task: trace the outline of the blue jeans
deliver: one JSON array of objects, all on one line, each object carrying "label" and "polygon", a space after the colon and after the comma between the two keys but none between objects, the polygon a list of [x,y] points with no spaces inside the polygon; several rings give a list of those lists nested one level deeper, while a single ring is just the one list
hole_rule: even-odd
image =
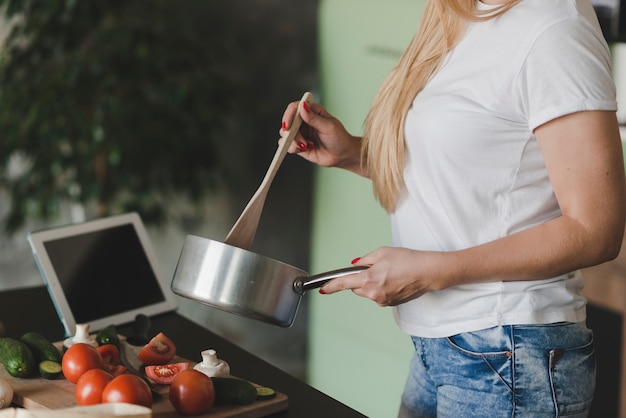
[{"label": "blue jeans", "polygon": [[587,328],[584,323],[560,323],[547,325],[518,325],[498,327],[461,334],[446,338],[425,338],[413,337],[415,350],[402,400],[399,417],[442,418],[475,417],[485,418],[498,417],[564,417],[573,418],[586,417],[591,406],[595,384],[595,356],[592,331]]}]

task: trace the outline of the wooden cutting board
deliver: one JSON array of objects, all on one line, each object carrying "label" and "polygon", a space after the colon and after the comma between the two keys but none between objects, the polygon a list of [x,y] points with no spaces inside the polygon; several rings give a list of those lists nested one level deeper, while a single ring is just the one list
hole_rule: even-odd
[{"label": "wooden cutting board", "polygon": [[[28,409],[56,409],[67,408],[78,405],[75,398],[75,385],[62,377],[56,380],[48,380],[40,377],[22,378],[11,377],[0,363],[0,377],[9,382],[14,389],[14,398],[13,403]],[[251,404],[243,406],[223,405],[215,406],[206,414],[198,417],[202,418],[235,418],[240,417],[259,418],[288,409],[288,398],[285,394],[277,392],[275,397],[268,400],[256,401]],[[174,409],[168,397],[169,385],[155,385],[158,391],[163,395],[161,399],[152,404],[153,418],[177,418],[182,417]],[[181,358],[180,361],[189,361]]]}]

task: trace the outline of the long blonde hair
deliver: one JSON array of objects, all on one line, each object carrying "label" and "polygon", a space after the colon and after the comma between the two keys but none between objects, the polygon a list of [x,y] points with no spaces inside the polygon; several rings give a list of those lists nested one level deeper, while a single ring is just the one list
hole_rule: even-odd
[{"label": "long blonde hair", "polygon": [[362,161],[367,165],[374,188],[374,193],[383,208],[390,213],[394,211],[404,184],[403,176],[405,145],[404,126],[407,113],[415,97],[437,71],[447,53],[461,38],[468,22],[489,19],[499,15],[510,9],[522,0],[510,0],[495,9],[480,12],[476,7],[477,0],[427,0],[421,22],[415,35],[398,62],[391,71],[377,92],[365,122],[362,150]]}]

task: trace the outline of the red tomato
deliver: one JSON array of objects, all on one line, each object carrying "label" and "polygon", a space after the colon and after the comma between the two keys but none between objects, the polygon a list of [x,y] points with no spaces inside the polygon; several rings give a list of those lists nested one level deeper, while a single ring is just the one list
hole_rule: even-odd
[{"label": "red tomato", "polygon": [[118,347],[113,344],[107,344],[97,347],[97,351],[99,352],[103,359],[105,365],[111,365],[115,366],[120,364],[120,353]]},{"label": "red tomato", "polygon": [[170,386],[169,398],[176,411],[182,415],[200,415],[206,413],[213,405],[215,401],[215,391],[213,383],[210,377],[199,371],[192,369],[182,371],[176,375]]},{"label": "red tomato", "polygon": [[98,352],[100,353],[103,359],[104,364],[103,368],[108,372],[114,376],[117,376],[126,372],[126,368],[120,362],[120,354],[119,350],[117,346],[113,344],[104,344],[104,345],[97,347]]},{"label": "red tomato", "polygon": [[62,371],[67,380],[76,383],[83,373],[91,369],[103,369],[104,365],[103,360],[96,348],[88,344],[82,343],[77,343],[70,346],[64,354],[62,358]]},{"label": "red tomato", "polygon": [[113,378],[105,387],[102,394],[102,403],[109,403],[122,402],[145,406],[151,409],[152,405],[152,395],[149,386],[144,380],[137,376],[132,374],[123,374]]},{"label": "red tomato", "polygon": [[170,384],[177,374],[189,368],[189,362],[181,362],[177,363],[163,365],[157,365],[145,366],[145,372],[147,376],[152,382],[162,384]]},{"label": "red tomato", "polygon": [[161,332],[153,338],[151,340],[148,344],[146,344],[138,354],[138,358],[146,365],[161,365],[169,363],[172,360],[176,353],[176,347],[172,340],[170,339]]},{"label": "red tomato", "polygon": [[102,403],[102,394],[105,387],[113,378],[111,374],[104,370],[100,369],[91,369],[81,375],[77,382],[75,391],[77,403],[80,405],[93,405]]},{"label": "red tomato", "polygon": [[121,365],[106,365],[105,364],[104,369],[115,377],[125,373],[127,372],[127,368],[125,366]]}]

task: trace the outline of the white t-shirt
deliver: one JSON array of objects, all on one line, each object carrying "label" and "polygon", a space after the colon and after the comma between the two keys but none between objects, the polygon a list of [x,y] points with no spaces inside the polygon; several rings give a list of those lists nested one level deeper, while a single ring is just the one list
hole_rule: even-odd
[{"label": "white t-shirt", "polygon": [[[587,0],[525,0],[502,16],[484,22],[472,23],[462,41],[450,51],[441,69],[415,99],[406,121],[407,152],[404,176],[407,190],[391,218],[394,245],[422,250],[453,251],[492,241],[557,217],[561,214],[533,130],[542,124],[563,115],[584,110],[616,110],[615,90],[611,75],[608,49],[591,6]],[[423,337],[440,337],[507,324],[536,324],[585,320],[585,299],[579,294],[583,286],[580,272],[546,280],[480,283],[457,286],[428,294],[394,308],[395,319],[404,332]]]}]

